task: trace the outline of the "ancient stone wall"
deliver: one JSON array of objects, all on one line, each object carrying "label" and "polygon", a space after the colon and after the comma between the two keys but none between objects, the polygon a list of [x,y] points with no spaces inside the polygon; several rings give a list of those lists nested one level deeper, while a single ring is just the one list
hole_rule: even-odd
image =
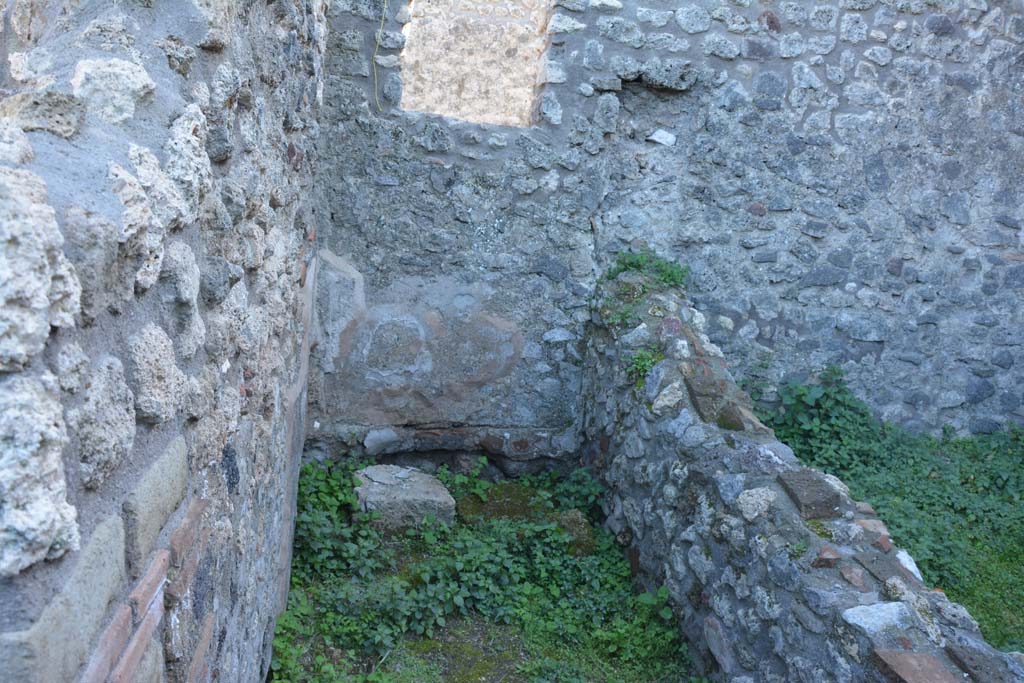
[{"label": "ancient stone wall", "polygon": [[[1001,653],[985,643],[974,621],[962,606],[949,602],[942,592],[926,589],[911,555],[893,546],[885,526],[868,504],[852,501],[845,485],[834,477],[800,467],[792,452],[752,415],[749,398],[735,385],[719,349],[705,335],[707,318],[676,293],[653,292],[635,300],[641,317],[634,327],[611,326],[599,311],[588,347],[587,403],[585,460],[596,467],[610,488],[608,527],[629,548],[634,567],[651,588],[667,585],[675,612],[703,669],[730,683],[809,681],[817,683],[867,682],[948,683],[965,680],[996,683],[1024,680],[1024,657]],[[629,273],[599,287],[601,300],[613,302],[639,289]],[[631,359],[640,349],[662,349],[665,357],[640,378],[629,374]]]},{"label": "ancient stone wall", "polygon": [[0,9],[0,487],[0,681],[258,681],[267,672],[273,623],[287,592],[292,509],[304,423],[306,334],[312,298],[314,216],[310,196],[325,29],[325,3],[311,0],[105,2],[2,0]]},{"label": "ancient stone wall", "polygon": [[[985,431],[1024,419],[1021,352],[1021,161],[1024,150],[1024,9],[1021,2],[854,0],[765,4],[720,0],[671,3],[630,0],[561,0],[552,8],[531,125],[507,128],[441,116],[460,113],[449,89],[466,87],[482,98],[491,93],[452,73],[402,64],[420,63],[416,4],[351,0],[333,3],[320,181],[331,226],[321,240],[330,252],[320,281],[310,437],[379,453],[416,449],[477,449],[512,460],[565,455],[579,443],[581,345],[594,278],[630,241],[641,240],[693,268],[693,298],[742,378],[760,386],[768,398],[779,381],[837,362],[844,367],[851,386],[885,417],[918,428]],[[447,60],[475,54],[463,23],[487,15],[455,1],[430,4],[429,23],[455,45]],[[509,72],[529,71],[532,49],[507,54]],[[537,2],[495,4],[509,16],[533,16]],[[501,55],[485,54],[478,65],[481,74],[501,63]]]},{"label": "ancient stone wall", "polygon": [[[693,300],[708,317],[709,332],[744,377],[771,387],[786,377],[841,363],[852,388],[888,419],[913,427],[936,430],[946,422],[961,431],[986,432],[1000,424],[1024,422],[1022,337],[1024,137],[1024,2],[843,0],[839,2],[687,3],[654,19],[625,7],[614,21],[636,33],[615,33],[617,54],[606,61],[617,77],[627,80],[649,58],[654,31],[670,31],[677,42],[689,46],[676,54],[709,69],[702,95],[668,98],[626,86],[618,96],[628,114],[616,152],[623,177],[602,205],[599,226],[602,246],[612,249],[640,237],[694,268]],[[674,145],[660,147],[647,141],[657,131]]]}]

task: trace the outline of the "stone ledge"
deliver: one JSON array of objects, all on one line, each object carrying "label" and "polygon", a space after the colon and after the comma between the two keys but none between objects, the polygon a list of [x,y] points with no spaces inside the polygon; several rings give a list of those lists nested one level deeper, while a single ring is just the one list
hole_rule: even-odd
[{"label": "stone ledge", "polygon": [[78,553],[71,575],[60,591],[50,602],[29,630],[0,635],[0,680],[24,683],[49,683],[72,680],[85,660],[94,634],[98,631],[108,605],[118,594],[126,582],[124,563],[124,528],[120,518],[110,515],[96,527],[82,551]]},{"label": "stone ledge", "polygon": [[127,533],[127,556],[132,576],[137,578],[142,570],[144,561],[149,556],[164,525],[185,495],[188,473],[187,447],[184,438],[178,437],[172,441],[161,456],[146,471],[123,506]]}]

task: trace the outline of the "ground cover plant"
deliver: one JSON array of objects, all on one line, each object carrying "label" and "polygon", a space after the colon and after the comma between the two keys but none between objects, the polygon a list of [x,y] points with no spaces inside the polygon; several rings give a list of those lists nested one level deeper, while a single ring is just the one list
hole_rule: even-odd
[{"label": "ground cover plant", "polygon": [[870,502],[887,525],[895,541],[914,556],[928,584],[941,589],[970,610],[990,644],[1009,650],[1024,650],[1024,431],[1018,430],[957,439],[948,431],[942,438],[914,435],[874,418],[867,406],[850,392],[837,368],[828,368],[809,383],[793,383],[780,388],[780,405],[764,411],[762,417],[805,463],[842,478],[856,498]]},{"label": "ground cover plant", "polygon": [[478,470],[465,474],[438,472],[458,500],[458,520],[450,529],[427,520],[420,527],[386,536],[375,528],[371,516],[357,510],[353,475],[358,463],[305,464],[300,479],[291,587],[287,609],[278,620],[271,677],[276,681],[328,683],[462,683],[500,680],[509,683],[680,683],[692,680],[686,650],[667,604],[667,590],[637,591],[626,560],[610,536],[588,522],[599,519],[600,484],[583,469],[564,479],[542,475],[499,484],[483,481]]}]

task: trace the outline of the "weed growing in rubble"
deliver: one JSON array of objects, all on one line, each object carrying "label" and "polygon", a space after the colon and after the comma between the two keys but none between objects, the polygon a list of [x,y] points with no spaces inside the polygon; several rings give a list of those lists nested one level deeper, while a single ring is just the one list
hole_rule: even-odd
[{"label": "weed growing in rubble", "polygon": [[598,308],[604,322],[611,327],[628,327],[633,325],[640,319],[639,302],[650,292],[674,287],[681,288],[687,285],[690,274],[690,268],[660,257],[651,250],[646,249],[640,251],[619,253],[615,262],[604,275],[603,279],[610,282],[627,272],[637,273],[643,277],[623,280],[612,284],[613,294],[604,300]]},{"label": "weed growing in rubble", "polygon": [[656,364],[664,359],[664,355],[657,349],[652,347],[635,351],[630,358],[627,367],[627,372],[636,389],[639,390],[643,388],[645,384],[647,375]]},{"label": "weed growing in rubble", "polygon": [[960,438],[947,431],[941,439],[911,434],[874,418],[868,407],[849,390],[839,369],[832,366],[806,384],[790,384],[780,388],[781,405],[762,417],[805,463],[841,477],[849,485],[854,496],[871,504],[885,521],[895,541],[913,554],[928,583],[946,591],[950,598],[963,603],[977,619],[988,642],[1008,650],[1024,649],[1024,450],[1024,430]]},{"label": "weed growing in rubble", "polygon": [[619,254],[614,265],[607,272],[605,276],[608,280],[613,280],[622,273],[630,271],[638,272],[651,278],[654,282],[663,287],[685,287],[689,279],[690,273],[689,267],[660,257],[652,250],[647,249],[634,252],[624,252]]},{"label": "weed growing in rubble", "polygon": [[[429,683],[504,679],[510,683],[682,683],[692,678],[665,589],[649,593],[634,591],[629,565],[609,535],[582,522],[593,543],[582,553],[572,537],[580,529],[561,525],[559,519],[584,520],[600,498],[600,485],[585,471],[560,481],[543,474],[508,484],[480,486],[478,471],[452,481],[462,496],[472,498],[474,517],[459,520],[450,528],[425,521],[424,526],[388,536],[373,527],[373,518],[355,508],[354,464],[340,463],[331,465],[308,464],[302,468],[291,588],[287,611],[280,617],[274,642],[273,679],[279,681],[362,683]],[[479,491],[500,502],[503,486],[537,492],[525,510],[513,517],[489,516]]]}]

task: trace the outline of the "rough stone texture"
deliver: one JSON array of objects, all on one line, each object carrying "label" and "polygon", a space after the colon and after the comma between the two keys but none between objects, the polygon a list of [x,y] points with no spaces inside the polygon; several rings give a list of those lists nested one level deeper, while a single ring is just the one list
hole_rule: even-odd
[{"label": "rough stone texture", "polygon": [[53,208],[49,204],[45,183],[39,176],[29,171],[0,167],[0,242],[3,246],[0,256],[0,372],[21,368],[33,356],[42,350],[52,326],[66,327],[74,326],[74,317],[78,313],[80,288],[77,277],[61,249],[63,239],[56,222]]},{"label": "rough stone texture", "polygon": [[130,339],[128,345],[130,357],[136,409],[140,418],[152,422],[165,422],[174,417],[182,401],[185,388],[186,377],[174,361],[173,342],[160,327],[151,323]]},{"label": "rough stone texture", "polygon": [[[927,590],[898,559],[900,552],[871,545],[885,530],[868,506],[854,504],[841,481],[801,467],[791,451],[755,420],[721,424],[698,403],[749,408],[749,400],[736,387],[718,349],[706,335],[707,320],[676,292],[658,292],[649,280],[637,291],[638,279],[626,274],[598,286],[599,301],[611,302],[625,291],[647,292],[633,300],[638,317],[628,327],[604,316],[615,309],[610,303],[598,307],[588,344],[586,394],[593,398],[585,416],[584,460],[596,468],[611,489],[605,504],[608,528],[636,555],[641,580],[651,587],[667,585],[671,603],[701,667],[717,681],[914,682],[960,680],[970,671],[998,672],[1012,680],[1024,678],[1021,662],[985,644],[973,620],[940,592]],[[643,343],[665,353],[640,386],[626,371],[640,330],[658,330]],[[681,397],[670,411],[655,412],[650,400],[692,373],[694,367],[707,368],[700,392]],[[821,519],[812,530],[805,518]],[[957,656],[959,643],[970,650]]]},{"label": "rough stone texture", "polygon": [[454,523],[455,501],[441,482],[436,478],[413,468],[390,465],[376,465],[358,470],[355,475],[361,484],[355,489],[360,507],[363,511],[377,512],[381,515],[378,522],[383,528],[396,529],[419,526],[426,518],[431,517],[438,522],[450,525]]},{"label": "rough stone texture", "polygon": [[[190,674],[221,680],[264,680],[274,621],[287,592],[294,499],[304,423],[305,377],[318,216],[312,194],[326,29],[326,3],[320,0],[89,3],[42,0],[0,1],[0,81],[0,504],[0,680],[73,681],[98,648],[115,648],[98,659],[127,680],[187,681]],[[183,602],[158,591],[160,614],[146,622],[152,637],[133,624],[125,638],[100,641],[104,627],[129,601],[125,570],[143,571],[181,525],[188,509],[204,509],[181,565],[170,570]],[[193,654],[205,642],[208,669],[193,665]],[[118,537],[107,532],[112,514]],[[87,585],[80,572],[97,575]]]},{"label": "rough stone texture", "polygon": [[70,412],[68,418],[72,431],[78,437],[83,485],[87,488],[98,488],[131,451],[136,431],[136,415],[133,395],[126,383],[122,366],[119,360],[113,357],[101,358],[90,378],[82,406]]},{"label": "rough stone texture", "polygon": [[[694,312],[650,318],[621,341],[631,349],[668,339],[682,368],[661,364],[648,379],[650,416],[623,398],[624,422],[603,439],[637,465],[637,496],[621,502],[647,573],[675,572],[677,605],[692,604],[685,628],[740,680],[786,673],[804,680],[856,679],[875,644],[839,616],[902,581],[917,636],[933,643],[920,598],[949,620],[956,611],[937,596],[922,597],[910,563],[885,547],[889,539],[845,520],[862,512],[827,521],[850,538],[837,563],[804,572],[821,548],[790,560],[804,523],[775,475],[793,469],[784,446],[743,441],[768,437],[727,375],[716,346],[738,362],[738,374],[768,386],[834,361],[883,416],[917,428],[984,432],[1024,418],[1021,318],[1024,129],[1021,2],[785,2],[768,8],[748,0],[640,8],[634,0],[564,1],[514,61],[488,60],[503,73],[539,75],[475,106],[492,110],[535,91],[530,127],[486,125],[400,108],[406,94],[430,84],[402,66],[415,53],[408,5],[314,0],[94,3],[10,0],[4,6],[0,135],[0,403],[21,441],[5,441],[0,481],[28,487],[39,514],[3,522],[32,528],[30,543],[4,544],[4,564],[19,574],[0,583],[0,633],[28,633],[75,570],[73,500],[85,544],[175,438],[185,439],[188,469],[185,498],[146,547],[161,548],[194,500],[208,501],[188,553],[169,578],[166,619],[155,630],[165,646],[167,677],[261,680],[268,665],[273,619],[287,591],[298,450],[303,437],[307,356],[312,343],[309,437],[314,446],[387,456],[410,450],[447,457],[486,454],[509,475],[569,460],[584,442],[602,444],[593,431],[608,387],[587,379],[589,325],[600,272],[637,239],[692,267]],[[675,446],[726,448],[672,486],[705,497],[662,505],[673,493],[646,456],[647,430]],[[957,667],[1004,672],[967,617],[957,618]],[[119,404],[108,454],[83,424],[104,394]],[[92,387],[92,373],[110,358],[123,364],[131,400],[117,381]],[[694,533],[668,542],[656,528],[685,523]],[[69,438],[55,426],[62,411],[78,425]],[[651,546],[671,555],[669,566],[652,561]],[[793,654],[804,649],[832,658],[826,663]],[[771,531],[762,548],[747,528]],[[532,26],[549,10],[530,4]],[[799,596],[787,585],[812,575]],[[129,445],[131,403],[139,424]],[[691,579],[709,590],[679,589]]]},{"label": "rough stone texture", "polygon": [[155,85],[144,68],[137,64],[121,59],[89,60],[81,60],[77,65],[71,83],[74,95],[83,99],[87,105],[87,109],[109,123],[120,123],[134,117],[136,103],[155,89]]},{"label": "rough stone texture", "polygon": [[48,374],[39,378],[17,375],[0,381],[0,577],[10,577],[40,560],[57,558],[78,548],[79,536],[75,507],[68,503],[61,449],[68,442],[55,379]]},{"label": "rough stone texture", "polygon": [[[409,4],[408,21],[400,34],[385,32],[376,37],[381,47],[387,49],[403,48],[398,62],[406,79],[400,104],[404,109],[437,113],[473,122],[523,126],[532,123],[543,52],[546,46],[544,29],[552,8],[552,2],[524,2],[520,0],[461,2],[457,13],[451,12],[449,6],[418,0]],[[397,63],[384,62],[393,68]]]}]

